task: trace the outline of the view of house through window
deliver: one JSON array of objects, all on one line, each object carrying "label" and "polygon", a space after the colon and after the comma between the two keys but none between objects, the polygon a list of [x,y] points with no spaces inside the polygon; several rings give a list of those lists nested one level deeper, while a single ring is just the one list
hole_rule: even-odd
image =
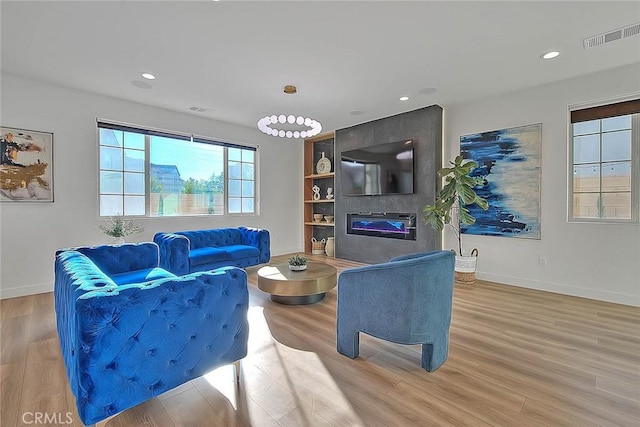
[{"label": "view of house through window", "polygon": [[638,221],[639,212],[638,203],[638,171],[634,170],[637,165],[640,127],[639,114],[627,108],[618,108],[610,106],[572,111],[572,178],[571,182],[572,198],[571,218],[576,219],[631,221]]},{"label": "view of house through window", "polygon": [[244,147],[180,135],[172,135],[99,123],[100,169],[100,216],[116,215],[165,216],[221,215],[229,213],[255,213],[255,148]]}]

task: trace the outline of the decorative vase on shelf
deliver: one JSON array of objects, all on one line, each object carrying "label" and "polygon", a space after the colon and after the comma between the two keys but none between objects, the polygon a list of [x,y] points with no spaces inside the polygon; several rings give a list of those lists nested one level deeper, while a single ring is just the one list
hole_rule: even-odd
[{"label": "decorative vase on shelf", "polygon": [[321,152],[321,157],[318,161],[316,165],[316,168],[317,174],[327,174],[331,172],[331,161],[326,157],[325,156],[325,152]]},{"label": "decorative vase on shelf", "polygon": [[334,257],[335,255],[335,244],[334,237],[328,237],[326,241],[325,249],[326,253],[326,255],[330,257]]}]

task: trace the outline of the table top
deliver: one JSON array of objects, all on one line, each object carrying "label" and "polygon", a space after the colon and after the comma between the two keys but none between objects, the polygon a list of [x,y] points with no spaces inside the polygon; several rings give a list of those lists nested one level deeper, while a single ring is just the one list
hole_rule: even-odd
[{"label": "table top", "polygon": [[300,271],[294,271],[290,270],[287,263],[283,263],[264,266],[258,270],[258,288],[273,295],[290,296],[312,295],[322,293],[335,287],[337,282],[337,271],[335,267],[327,264],[316,262],[308,262],[306,270]]}]

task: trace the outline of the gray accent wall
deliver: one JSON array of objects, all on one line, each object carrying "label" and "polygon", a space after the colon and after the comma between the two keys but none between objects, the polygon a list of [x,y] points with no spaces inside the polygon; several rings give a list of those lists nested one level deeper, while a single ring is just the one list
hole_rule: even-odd
[{"label": "gray accent wall", "polygon": [[[336,197],[335,210],[335,257],[368,263],[383,262],[394,256],[432,250],[441,249],[441,233],[435,231],[421,222],[423,206],[434,202],[439,186],[437,171],[441,168],[442,159],[443,110],[439,105],[427,107],[335,131],[335,192]],[[414,143],[414,194],[367,196],[343,196],[341,186],[341,168],[340,159],[342,151],[411,139]],[[416,214],[417,236],[416,241],[346,234],[346,214],[359,212],[403,212]]]}]

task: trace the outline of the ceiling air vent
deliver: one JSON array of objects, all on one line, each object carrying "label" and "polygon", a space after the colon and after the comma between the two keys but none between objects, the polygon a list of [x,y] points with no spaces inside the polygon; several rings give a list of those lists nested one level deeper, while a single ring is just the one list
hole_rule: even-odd
[{"label": "ceiling air vent", "polygon": [[583,45],[584,49],[592,48],[600,45],[640,34],[640,23],[636,23],[628,26],[605,33],[583,39]]},{"label": "ceiling air vent", "polygon": [[208,110],[208,109],[196,106],[193,106],[188,109],[195,112],[203,113],[210,110]]}]

